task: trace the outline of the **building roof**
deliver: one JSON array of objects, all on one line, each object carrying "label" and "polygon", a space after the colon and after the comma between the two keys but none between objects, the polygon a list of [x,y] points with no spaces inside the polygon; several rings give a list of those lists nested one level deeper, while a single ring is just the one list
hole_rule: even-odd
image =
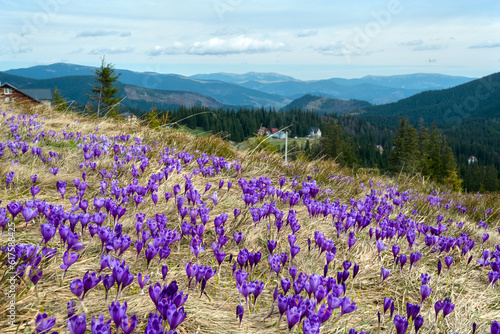
[{"label": "building roof", "polygon": [[19,91],[26,95],[27,95],[37,100],[52,100],[52,93],[50,88],[37,88],[35,89],[20,89]]},{"label": "building roof", "polygon": [[50,88],[36,88],[32,89],[28,88],[24,89],[20,89],[8,83],[3,83],[0,87],[1,88],[9,87],[10,88],[20,92],[25,95],[38,102],[42,100],[52,100],[52,93]]},{"label": "building roof", "polygon": [[309,132],[313,132],[316,133],[321,130],[317,127],[310,127]]}]

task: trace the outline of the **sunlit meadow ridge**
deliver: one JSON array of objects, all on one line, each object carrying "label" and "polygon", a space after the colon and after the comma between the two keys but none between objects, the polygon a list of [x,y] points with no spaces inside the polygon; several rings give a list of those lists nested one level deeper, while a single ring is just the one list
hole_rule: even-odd
[{"label": "sunlit meadow ridge", "polygon": [[284,165],[283,157],[260,150],[238,151],[217,136],[197,137],[172,129],[153,130],[141,123],[90,117],[19,105],[0,105],[0,219],[2,251],[0,257],[0,333],[287,333],[499,333],[500,299],[497,280],[500,276],[499,194],[484,195],[451,193],[438,185],[402,175],[391,179],[370,171],[344,170],[332,161],[299,161]]}]

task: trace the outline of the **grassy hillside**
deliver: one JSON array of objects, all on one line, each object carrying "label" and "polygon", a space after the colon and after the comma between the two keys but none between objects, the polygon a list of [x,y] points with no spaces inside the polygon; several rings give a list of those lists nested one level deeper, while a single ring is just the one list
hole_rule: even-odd
[{"label": "grassy hillside", "polygon": [[[500,315],[500,296],[498,286],[490,287],[489,277],[496,277],[500,261],[499,196],[451,193],[418,177],[389,179],[366,171],[353,174],[330,161],[298,161],[284,166],[282,157],[261,151],[234,151],[227,142],[213,136],[198,137],[171,129],[152,130],[138,124],[59,113],[53,110],[15,105],[0,105],[0,183],[1,187],[0,222],[7,227],[0,238],[2,249],[0,260],[0,328],[2,333],[35,332],[37,314],[46,314],[48,324],[55,317],[54,329],[64,334],[68,317],[67,302],[74,301],[76,309],[70,324],[79,322],[90,331],[92,316],[109,319],[112,302],[127,303],[126,318],[118,315],[122,327],[142,334],[147,329],[176,327],[177,333],[285,333],[295,314],[301,314],[291,332],[306,332],[317,325],[322,333],[346,333],[352,328],[357,331],[395,333],[389,309],[378,322],[377,312],[383,313],[384,297],[394,302],[393,320],[406,321],[408,302],[424,322],[420,333],[470,332],[474,322],[478,324],[478,333],[489,332],[490,325]],[[86,272],[125,280],[127,286],[112,284],[107,295],[102,279],[82,296],[81,288]],[[439,301],[447,302],[448,315],[440,312],[435,323],[434,304]],[[8,317],[10,301],[15,300],[15,325],[10,326]],[[66,251],[78,258],[66,271],[61,267],[67,259]],[[189,274],[198,267],[194,264],[202,265],[209,273],[201,274],[190,280]],[[240,325],[235,317],[238,304],[245,311]],[[422,284],[433,291],[422,303]],[[58,180],[67,183],[64,199],[57,184]],[[260,287],[262,291],[249,296],[247,305],[243,294]],[[150,285],[160,284],[158,296],[148,290]],[[6,266],[9,253],[16,259],[12,268]],[[382,267],[391,271],[385,280],[380,279]],[[447,256],[454,257],[448,272],[445,262]],[[422,283],[421,274],[430,274],[430,282]],[[121,262],[101,260],[101,253]],[[185,314],[178,327],[174,315]],[[286,299],[288,310],[278,322]],[[252,254],[250,263],[248,252],[261,254],[260,262]],[[235,242],[234,233],[242,234],[242,242]],[[396,258],[391,251],[396,246],[401,248]],[[115,321],[105,326],[116,332]],[[404,253],[409,261],[400,269]],[[164,278],[162,273],[164,264],[169,268]],[[443,268],[438,276],[437,267],[441,261]],[[280,296],[273,302],[275,287]],[[422,259],[409,265],[420,254]],[[17,246],[9,249],[9,240]]]}]

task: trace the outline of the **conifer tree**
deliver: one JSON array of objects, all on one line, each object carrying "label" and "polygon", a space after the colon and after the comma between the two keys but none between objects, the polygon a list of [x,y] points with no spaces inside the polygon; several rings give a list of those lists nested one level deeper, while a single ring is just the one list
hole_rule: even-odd
[{"label": "conifer tree", "polygon": [[389,160],[390,169],[394,172],[404,172],[412,174],[418,170],[419,158],[418,133],[414,127],[408,123],[407,119],[403,117],[400,121],[393,148],[390,155]]},{"label": "conifer tree", "polygon": [[52,104],[58,111],[64,111],[67,109],[67,105],[65,100],[60,92],[56,86],[53,93],[53,97]]},{"label": "conifer tree", "polygon": [[120,100],[117,96],[119,89],[115,84],[121,74],[116,74],[115,70],[113,65],[105,62],[105,56],[101,60],[101,67],[96,69],[94,72],[95,76],[95,84],[91,89],[90,100],[97,104],[97,117],[99,117],[101,110],[105,111],[107,113],[116,114]]}]

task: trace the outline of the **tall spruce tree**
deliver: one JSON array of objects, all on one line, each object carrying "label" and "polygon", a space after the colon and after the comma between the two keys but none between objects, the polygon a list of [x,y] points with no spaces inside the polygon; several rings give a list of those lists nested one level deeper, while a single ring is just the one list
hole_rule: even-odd
[{"label": "tall spruce tree", "polygon": [[341,125],[330,122],[324,126],[323,136],[321,139],[321,153],[343,165],[353,165],[357,162],[356,151],[353,143],[350,138],[346,135]]},{"label": "tall spruce tree", "polygon": [[107,64],[104,56],[101,60],[101,67],[96,69],[94,72],[95,76],[95,84],[91,89],[90,100],[97,105],[97,117],[99,117],[102,110],[106,113],[115,114],[117,111],[120,100],[117,96],[119,89],[115,84],[121,74],[122,73],[116,74],[113,64]]},{"label": "tall spruce tree", "polygon": [[389,163],[390,169],[394,172],[402,172],[414,174],[418,170],[419,160],[419,156],[418,133],[414,127],[410,124],[409,124],[407,119],[403,117],[400,121],[398,130],[394,142],[394,146],[389,157]]},{"label": "tall spruce tree", "polygon": [[67,105],[66,102],[61,93],[56,86],[53,93],[53,97],[52,104],[55,108],[56,110],[60,111],[64,111],[67,109]]}]

